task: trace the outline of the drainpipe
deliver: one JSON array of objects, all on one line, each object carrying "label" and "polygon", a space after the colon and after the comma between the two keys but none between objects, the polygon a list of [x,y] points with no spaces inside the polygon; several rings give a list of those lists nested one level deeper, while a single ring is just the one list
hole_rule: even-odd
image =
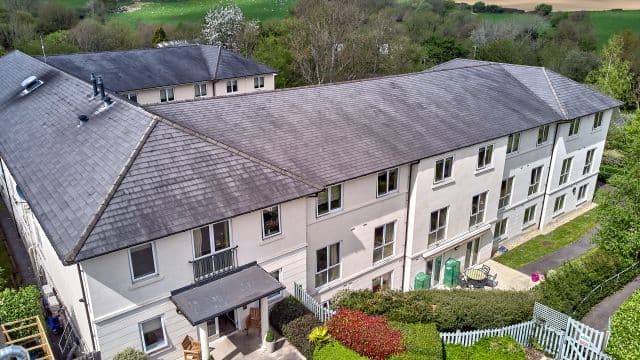
[{"label": "drainpipe", "polygon": [[407,261],[408,255],[407,251],[407,247],[409,232],[409,218],[410,212],[412,184],[412,180],[413,166],[420,163],[410,163],[409,166],[409,176],[407,196],[406,206],[407,210],[406,209],[405,228],[405,237],[403,253],[404,252],[403,258],[402,273],[402,280],[401,282],[402,286],[402,290],[404,291]]},{"label": "drainpipe", "polygon": [[91,340],[92,350],[94,353],[96,350],[96,346],[94,337],[93,328],[90,319],[90,315],[88,307],[88,300],[86,294],[84,283],[82,277],[82,271],[80,267],[80,264],[76,264],[77,269],[81,288],[82,296],[82,302],[83,302],[88,325],[89,327],[90,336]]},{"label": "drainpipe", "polygon": [[556,151],[558,135],[559,130],[560,122],[557,122],[555,130],[551,156],[548,169],[547,180],[545,186],[545,192],[543,198],[542,206],[538,223],[538,230],[543,230],[543,220],[547,205],[549,196],[548,195],[551,185],[551,171],[554,160],[556,155]]}]

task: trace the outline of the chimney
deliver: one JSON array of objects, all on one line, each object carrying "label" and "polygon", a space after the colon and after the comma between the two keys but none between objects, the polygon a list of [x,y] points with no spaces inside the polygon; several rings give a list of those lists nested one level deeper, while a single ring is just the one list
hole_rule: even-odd
[{"label": "chimney", "polygon": [[102,76],[98,76],[97,81],[97,85],[99,89],[102,101],[103,100],[105,99],[105,94],[103,80]]},{"label": "chimney", "polygon": [[94,73],[92,71],[90,78],[92,84],[93,90],[93,98],[94,98],[98,95],[97,80]]},{"label": "chimney", "polygon": [[84,124],[89,120],[89,118],[88,116],[83,114],[84,115],[79,115],[78,118],[79,122],[78,127],[79,127]]}]

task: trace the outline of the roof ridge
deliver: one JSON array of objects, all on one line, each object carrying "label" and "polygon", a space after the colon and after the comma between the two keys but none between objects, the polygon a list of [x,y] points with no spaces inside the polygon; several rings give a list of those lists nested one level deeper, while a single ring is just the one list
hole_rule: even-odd
[{"label": "roof ridge", "polygon": [[554,98],[558,104],[559,107],[562,112],[562,117],[563,115],[564,119],[568,119],[568,116],[566,110],[560,101],[558,96],[557,95],[555,88],[552,84],[547,73],[547,69],[544,67],[542,67],[543,72],[554,97]]},{"label": "roof ridge", "polygon": [[147,140],[159,121],[160,117],[154,114],[153,115],[152,120],[147,129],[125,163],[118,176],[108,192],[106,197],[81,234],[80,238],[69,252],[64,258],[64,261],[70,263],[74,261],[84,246],[87,240],[94,229],[97,223],[113,198],[115,194],[135,160],[140,153]]},{"label": "roof ridge", "polygon": [[[195,43],[190,44],[175,46],[158,47],[144,48],[139,48],[120,50],[114,50],[94,51],[96,52],[88,51],[78,52],[74,53],[60,54],[47,55],[47,58],[56,57],[63,57],[78,56],[96,54],[121,53],[127,53],[139,51],[153,51],[160,50],[181,48],[190,47],[194,47],[211,46],[215,47],[215,45],[210,45]],[[27,56],[38,57],[40,56],[36,56],[29,55]]]}]

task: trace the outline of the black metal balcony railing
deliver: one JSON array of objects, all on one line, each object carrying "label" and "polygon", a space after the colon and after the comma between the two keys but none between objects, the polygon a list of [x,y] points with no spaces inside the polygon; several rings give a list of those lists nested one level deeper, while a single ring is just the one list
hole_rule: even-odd
[{"label": "black metal balcony railing", "polygon": [[237,265],[236,251],[237,246],[230,248],[190,261],[192,263],[195,282],[199,282],[235,269]]}]

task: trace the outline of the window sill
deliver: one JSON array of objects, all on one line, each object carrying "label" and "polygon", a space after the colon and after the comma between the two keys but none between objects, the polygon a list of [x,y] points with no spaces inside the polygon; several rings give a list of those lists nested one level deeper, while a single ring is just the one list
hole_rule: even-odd
[{"label": "window sill", "polygon": [[376,197],[377,199],[386,197],[390,195],[398,193],[400,191],[397,189],[393,190],[391,190],[383,194],[376,194]]},{"label": "window sill", "polygon": [[321,292],[329,288],[330,288],[341,281],[342,278],[340,277],[327,283],[319,286],[315,287],[314,288],[316,294]]},{"label": "window sill", "polygon": [[593,134],[594,133],[602,132],[602,126],[600,126],[600,127],[592,129],[591,133]]},{"label": "window sill", "polygon": [[578,201],[575,206],[578,207],[584,205],[587,201],[586,197],[585,199],[579,200]]},{"label": "window sill", "polygon": [[517,156],[520,154],[519,150],[517,151],[513,151],[511,152],[506,154],[505,159],[509,159]]},{"label": "window sill", "polygon": [[377,266],[384,265],[384,264],[392,262],[392,260],[395,260],[395,253],[394,253],[380,260],[372,262],[372,266]]},{"label": "window sill", "polygon": [[335,209],[330,211],[326,213],[320,214],[316,214],[316,219],[319,219],[330,218],[337,214],[338,214],[343,211],[342,206],[341,208]]},{"label": "window sill", "polygon": [[554,219],[564,214],[564,210],[559,210],[561,211],[556,212],[552,215],[552,219]]},{"label": "window sill", "polygon": [[156,348],[154,348],[150,350],[144,350],[145,354],[149,355],[158,353],[162,351],[170,348],[170,345],[167,343],[163,344],[163,345]]},{"label": "window sill", "polygon": [[499,243],[504,241],[504,240],[508,239],[508,236],[505,234],[501,235],[497,237],[494,237],[493,240],[495,242],[499,242]]},{"label": "window sill", "polygon": [[274,234],[267,237],[263,237],[261,243],[260,241],[260,246],[267,245],[272,243],[277,242],[283,239],[284,237],[284,235],[281,231],[280,233]]},{"label": "window sill", "polygon": [[154,274],[147,277],[141,279],[133,280],[132,284],[130,285],[129,290],[134,290],[163,280],[164,276],[159,275],[161,274]]},{"label": "window sill", "polygon": [[492,171],[495,169],[493,166],[488,166],[481,169],[476,169],[474,173],[474,175],[478,176]]},{"label": "window sill", "polygon": [[432,190],[436,190],[442,188],[455,184],[455,179],[451,178],[432,184],[432,187],[431,185]]},{"label": "window sill", "polygon": [[551,144],[547,139],[547,141],[540,143],[536,143],[536,148],[542,148],[550,145]]},{"label": "window sill", "polygon": [[567,136],[566,141],[568,142],[573,141],[579,138],[578,134],[573,135]]},{"label": "window sill", "polygon": [[536,221],[524,224],[523,225],[521,229],[524,230],[526,230],[530,228],[535,225],[536,225]]}]

